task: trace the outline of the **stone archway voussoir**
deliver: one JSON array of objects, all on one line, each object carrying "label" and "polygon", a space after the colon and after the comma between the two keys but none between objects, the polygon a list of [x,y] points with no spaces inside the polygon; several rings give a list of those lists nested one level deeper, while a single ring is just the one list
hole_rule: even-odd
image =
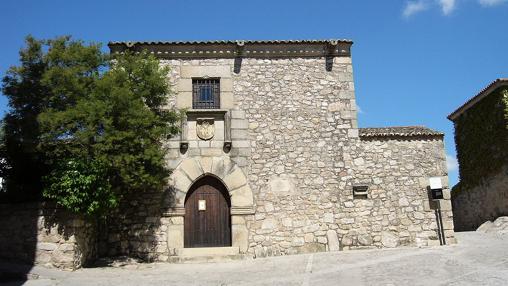
[{"label": "stone archway voussoir", "polygon": [[232,161],[227,157],[214,157],[212,160],[212,171],[211,173],[216,176],[222,180],[224,180],[225,177],[229,172],[232,169],[233,165]]},{"label": "stone archway voussoir", "polygon": [[204,173],[198,160],[197,160],[193,158],[191,159],[187,159],[182,162],[179,169],[187,174],[191,181],[194,181],[202,175],[204,174]]},{"label": "stone archway voussoir", "polygon": [[175,190],[175,202],[176,206],[183,206],[185,201],[186,194],[193,183],[199,178],[206,174],[211,174],[219,178],[224,183],[230,194],[232,207],[253,207],[254,203],[253,198],[253,194],[248,184],[247,178],[241,169],[228,157],[207,157],[205,158],[188,158],[182,161],[179,165],[173,172],[171,176],[170,183]]},{"label": "stone archway voussoir", "polygon": [[248,185],[244,185],[244,186],[230,192],[231,200],[231,206],[234,207],[252,207],[254,203],[253,200],[253,195],[251,190],[249,186]]},{"label": "stone archway voussoir", "polygon": [[200,158],[200,164],[202,169],[205,174],[208,173],[212,173],[212,169],[213,159],[212,157],[204,157]]},{"label": "stone archway voussoir", "polygon": [[170,183],[177,191],[180,191],[186,193],[192,183],[192,182],[184,172],[179,169],[177,169],[172,173]]},{"label": "stone archway voussoir", "polygon": [[184,207],[186,195],[186,192],[181,191],[179,190],[175,190],[174,197],[175,206],[180,207]]},{"label": "stone archway voussoir", "polygon": [[225,176],[223,180],[229,190],[232,191],[238,188],[247,184],[247,179],[246,177],[240,168],[236,166],[234,166],[232,170]]}]

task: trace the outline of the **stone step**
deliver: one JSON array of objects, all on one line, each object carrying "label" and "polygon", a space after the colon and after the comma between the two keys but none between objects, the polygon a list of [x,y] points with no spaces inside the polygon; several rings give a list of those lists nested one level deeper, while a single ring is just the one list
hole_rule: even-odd
[{"label": "stone step", "polygon": [[228,261],[241,260],[251,256],[239,253],[239,247],[204,247],[202,248],[186,248],[180,249],[176,251],[177,256],[173,256],[168,259],[168,262],[175,263],[197,263],[220,262]]},{"label": "stone step", "polygon": [[181,263],[185,264],[190,263],[188,264],[197,263],[210,263],[227,262],[241,260],[249,258],[252,258],[252,255],[240,254],[231,255],[209,256],[173,256],[169,257],[167,261],[170,263]]},{"label": "stone step", "polygon": [[185,257],[189,257],[210,256],[218,256],[237,255],[241,252],[239,252],[239,247],[199,247],[197,248],[185,248],[179,249],[176,251],[178,256]]}]

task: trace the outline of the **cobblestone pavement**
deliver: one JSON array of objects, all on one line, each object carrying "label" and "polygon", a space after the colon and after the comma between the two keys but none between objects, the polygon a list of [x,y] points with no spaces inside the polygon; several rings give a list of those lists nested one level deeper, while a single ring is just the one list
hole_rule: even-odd
[{"label": "cobblestone pavement", "polygon": [[[118,267],[87,268],[72,272],[36,267],[32,268],[29,275],[32,279],[26,281],[24,285],[412,285],[508,285],[508,236],[470,232],[457,234],[459,244],[450,246],[426,248],[402,248],[386,250],[362,250],[343,252],[298,255],[215,263],[175,264],[162,263],[146,264],[134,264]],[[21,285],[23,282],[11,282],[5,285]]]}]

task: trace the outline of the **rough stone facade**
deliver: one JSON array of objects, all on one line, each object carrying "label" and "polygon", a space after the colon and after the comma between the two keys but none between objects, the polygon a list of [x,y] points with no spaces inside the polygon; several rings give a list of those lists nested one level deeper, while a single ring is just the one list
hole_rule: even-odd
[{"label": "rough stone facade", "polygon": [[442,139],[438,137],[408,137],[392,135],[379,137],[361,136],[359,158],[354,161],[355,176],[352,181],[368,185],[370,189],[370,197],[366,200],[352,200],[344,202],[344,207],[338,212],[345,212],[353,222],[344,234],[342,241],[344,245],[350,244],[354,247],[364,245],[374,245],[380,247],[391,247],[399,245],[413,245],[422,246],[439,244],[438,236],[436,232],[437,224],[435,212],[437,204],[430,200],[427,192],[428,178],[434,176],[441,176],[445,189],[443,193],[444,199],[439,202],[443,218],[443,226],[446,240],[453,243],[453,218],[448,185]]},{"label": "rough stone facade", "polygon": [[[102,247],[110,255],[128,254],[165,262],[186,252],[183,245],[185,202],[187,192],[194,182],[205,175],[214,176],[223,182],[231,197],[232,244],[239,252],[259,257],[274,255],[373,247],[395,247],[399,245],[415,245],[422,246],[439,244],[435,212],[437,205],[430,201],[427,192],[428,178],[438,176],[443,178],[445,199],[439,203],[443,212],[443,224],[448,242],[453,242],[453,224],[442,134],[421,127],[395,128],[383,133],[378,129],[358,129],[352,65],[348,41],[305,41],[301,42],[267,42],[155,43],[110,43],[112,53],[128,48],[150,50],[161,57],[161,63],[172,68],[171,78],[176,96],[169,107],[187,108],[187,117],[182,124],[182,134],[169,141],[168,164],[173,170],[166,192],[158,194],[146,194],[131,201],[128,211],[111,219],[107,228],[107,236]],[[220,78],[221,105],[219,110],[192,110],[192,78]],[[200,117],[213,118],[215,134],[211,140],[201,140],[196,134]],[[356,185],[368,186],[367,197],[354,197],[353,190]]]},{"label": "rough stone facade", "polygon": [[96,234],[97,234],[96,224],[87,220],[45,203],[25,203],[21,204],[0,205],[0,230],[0,258],[23,263],[30,263],[67,269],[76,269],[94,260],[97,254]]},{"label": "rough stone facade", "polygon": [[476,229],[482,224],[487,221],[494,221],[499,217],[508,215],[508,165],[506,165],[501,172],[490,177],[485,180],[479,185],[473,188],[469,188],[465,191],[456,192],[452,192],[452,203],[455,216],[454,221],[456,231],[467,231]]}]

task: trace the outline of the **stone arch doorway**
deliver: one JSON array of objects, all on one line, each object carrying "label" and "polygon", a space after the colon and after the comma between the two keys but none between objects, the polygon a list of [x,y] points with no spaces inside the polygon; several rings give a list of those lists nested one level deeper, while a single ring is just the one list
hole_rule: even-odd
[{"label": "stone arch doorway", "polygon": [[228,191],[222,182],[216,178],[208,175],[197,180],[191,187],[187,193],[184,205],[185,209],[184,224],[184,248],[207,247],[224,247],[231,246],[231,202]]},{"label": "stone arch doorway", "polygon": [[221,182],[228,192],[230,201],[231,227],[231,246],[238,249],[239,253],[247,253],[249,244],[249,231],[247,227],[247,219],[251,216],[255,214],[254,199],[253,194],[243,170],[238,166],[228,157],[193,157],[183,159],[174,170],[171,175],[169,181],[170,190],[173,198],[171,204],[164,206],[165,210],[163,215],[170,218],[167,230],[167,245],[170,255],[174,256],[184,255],[184,235],[185,201],[188,193],[197,181],[206,176],[211,176]]}]

